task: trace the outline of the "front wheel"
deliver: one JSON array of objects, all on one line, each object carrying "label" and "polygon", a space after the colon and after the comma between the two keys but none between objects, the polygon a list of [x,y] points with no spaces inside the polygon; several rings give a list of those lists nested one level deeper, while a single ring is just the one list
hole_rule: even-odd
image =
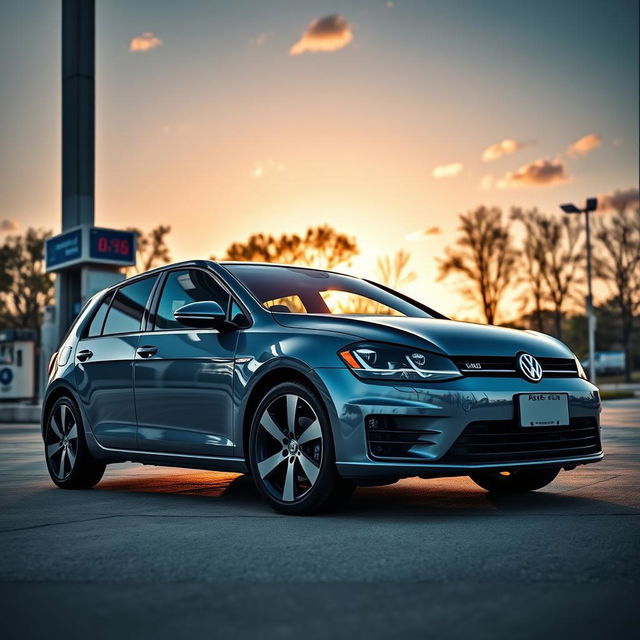
[{"label": "front wheel", "polygon": [[63,397],[56,401],[48,413],[45,425],[44,438],[46,462],[51,479],[59,487],[67,489],[89,489],[99,482],[105,472],[105,464],[91,456],[87,446],[79,410],[71,399]]},{"label": "front wheel", "polygon": [[558,468],[543,468],[539,469],[518,469],[510,471],[483,471],[469,475],[473,481],[481,487],[492,493],[520,493],[532,491],[542,488],[552,482],[556,477],[561,469]]},{"label": "front wheel", "polygon": [[336,469],[332,435],[328,417],[322,403],[314,391],[302,384],[291,382],[277,385],[261,401],[253,417],[249,441],[249,460],[252,474],[259,492],[274,509],[282,513],[294,515],[308,515],[336,507],[345,502],[354,490],[355,485],[339,476]]}]

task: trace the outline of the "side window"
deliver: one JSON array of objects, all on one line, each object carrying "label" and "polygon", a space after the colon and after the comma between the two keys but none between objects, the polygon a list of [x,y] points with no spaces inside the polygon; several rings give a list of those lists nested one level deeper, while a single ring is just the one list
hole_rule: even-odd
[{"label": "side window", "polygon": [[143,313],[154,284],[158,276],[152,276],[119,288],[116,292],[104,325],[103,335],[137,332],[140,328]]},{"label": "side window", "polygon": [[301,299],[298,295],[294,294],[285,297],[264,301],[263,304],[269,310],[280,312],[308,313]]},{"label": "side window", "polygon": [[174,319],[174,312],[179,308],[191,302],[206,301],[214,301],[219,303],[223,310],[227,309],[229,294],[217,283],[213,277],[200,270],[192,269],[168,272],[156,314],[154,330],[166,330],[186,327]]},{"label": "side window", "polygon": [[99,336],[101,332],[112,295],[111,293],[108,293],[100,304],[89,325],[87,332],[87,337],[92,337]]}]

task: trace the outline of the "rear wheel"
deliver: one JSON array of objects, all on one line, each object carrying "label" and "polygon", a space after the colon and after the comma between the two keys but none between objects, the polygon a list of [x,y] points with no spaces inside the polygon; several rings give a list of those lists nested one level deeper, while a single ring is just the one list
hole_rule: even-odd
[{"label": "rear wheel", "polygon": [[556,477],[561,469],[558,468],[544,468],[540,469],[518,469],[510,471],[483,471],[469,475],[473,481],[481,487],[492,493],[517,493],[533,491],[541,488],[552,482]]},{"label": "rear wheel", "polygon": [[57,486],[67,489],[83,489],[90,488],[99,482],[104,473],[106,464],[92,457],[87,446],[80,414],[74,402],[66,396],[57,400],[51,408],[47,417],[44,436],[46,464],[51,478]]},{"label": "rear wheel", "polygon": [[249,461],[253,477],[261,494],[274,509],[283,513],[295,515],[307,515],[337,507],[346,502],[355,488],[355,484],[340,477],[336,469],[332,435],[325,409],[315,392],[304,385],[292,382],[279,384],[268,393],[258,406],[252,421],[249,442]]}]

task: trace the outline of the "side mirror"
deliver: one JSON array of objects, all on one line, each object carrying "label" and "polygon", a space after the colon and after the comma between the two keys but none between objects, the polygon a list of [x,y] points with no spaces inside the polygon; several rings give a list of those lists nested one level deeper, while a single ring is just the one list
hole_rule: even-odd
[{"label": "side mirror", "polygon": [[201,301],[187,304],[177,309],[174,313],[174,318],[182,324],[188,327],[207,329],[213,328],[218,329],[222,327],[225,323],[226,314],[218,303],[214,301]]}]

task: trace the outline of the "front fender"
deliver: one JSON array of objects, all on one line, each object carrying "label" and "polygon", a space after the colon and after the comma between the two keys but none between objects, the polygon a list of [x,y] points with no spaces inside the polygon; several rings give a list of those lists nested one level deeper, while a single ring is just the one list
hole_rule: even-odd
[{"label": "front fender", "polygon": [[247,416],[247,412],[253,408],[257,400],[256,393],[262,395],[270,387],[291,377],[305,378],[319,394],[328,414],[332,430],[335,435],[335,426],[337,422],[337,414],[335,405],[327,388],[320,376],[304,362],[293,357],[285,357],[271,359],[263,364],[247,377],[247,368],[251,368],[251,362],[236,363],[236,374],[234,378],[234,395],[236,399],[235,423],[234,428],[236,448],[235,455],[239,457],[244,457],[244,434]]}]

